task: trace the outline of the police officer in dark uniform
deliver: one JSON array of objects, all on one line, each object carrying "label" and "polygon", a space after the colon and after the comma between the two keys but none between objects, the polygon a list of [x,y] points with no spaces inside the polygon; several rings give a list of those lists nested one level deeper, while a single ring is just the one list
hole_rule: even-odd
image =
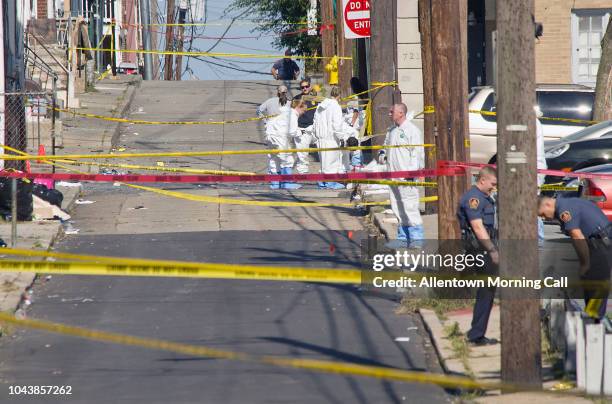
[{"label": "police officer in dark uniform", "polygon": [[609,289],[610,272],[612,267],[612,225],[599,207],[590,201],[579,198],[560,198],[556,199],[542,196],[539,200],[538,209],[538,215],[550,220],[554,219],[558,220],[564,233],[572,238],[572,242],[578,256],[580,264],[580,275],[582,280],[589,281],[596,281],[583,287],[585,302],[588,309],[590,301],[597,298],[597,313],[593,313],[599,320],[605,316]]},{"label": "police officer in dark uniform", "polygon": [[[491,196],[497,185],[497,177],[495,169],[488,167],[483,167],[478,173],[476,184],[461,197],[457,214],[462,231],[462,237],[467,253],[485,254],[486,260],[486,271],[492,274],[496,272],[499,261],[499,256],[496,245],[497,241],[497,232],[495,200]],[[472,345],[488,345],[497,343],[497,339],[488,339],[485,335],[491,310],[493,306],[495,287],[480,287],[477,291],[471,327],[467,334],[467,338]]]}]

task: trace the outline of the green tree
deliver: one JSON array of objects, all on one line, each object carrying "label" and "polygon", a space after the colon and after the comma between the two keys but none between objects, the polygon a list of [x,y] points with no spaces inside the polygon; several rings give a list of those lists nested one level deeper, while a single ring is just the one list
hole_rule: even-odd
[{"label": "green tree", "polygon": [[320,36],[308,36],[306,30],[307,11],[310,7],[310,0],[234,0],[231,5],[227,8],[226,13],[249,10],[253,19],[259,25],[252,31],[264,33],[274,33],[278,35],[272,43],[278,49],[289,49],[296,54],[305,55],[320,54],[321,44]]}]

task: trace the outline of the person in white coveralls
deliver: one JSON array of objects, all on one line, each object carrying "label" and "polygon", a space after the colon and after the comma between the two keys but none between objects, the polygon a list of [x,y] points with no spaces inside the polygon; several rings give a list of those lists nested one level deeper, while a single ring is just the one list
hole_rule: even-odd
[{"label": "person in white coveralls", "polygon": [[[290,149],[292,144],[292,138],[298,135],[298,118],[303,114],[306,109],[306,103],[302,100],[294,100],[291,104],[291,109],[288,114],[283,113],[273,118],[269,119],[266,125],[266,130],[265,139],[270,149],[283,150]],[[294,163],[293,153],[274,153],[268,154],[269,164],[269,174],[273,174],[291,175]],[[301,185],[290,182],[279,182],[275,181],[270,183],[270,189],[300,189]]]},{"label": "person in white coveralls", "polygon": [[[419,193],[417,187],[409,186],[390,186],[390,195],[391,207],[399,222],[397,239],[386,244],[387,248],[397,249],[412,246],[419,246],[419,241],[424,239],[423,221],[419,209]],[[398,103],[391,108],[389,114],[394,124],[388,131],[384,142],[384,146],[413,145],[423,145],[423,136],[420,130],[411,122],[413,114],[408,115],[406,104]],[[423,169],[425,164],[424,146],[398,147],[382,150],[379,154],[379,164],[386,163],[389,171],[411,171]],[[416,176],[397,180],[416,181]]]},{"label": "person in white coveralls", "polygon": [[[344,122],[342,109],[338,101],[340,92],[338,87],[332,87],[330,95],[331,98],[327,98],[320,103],[317,108],[314,117],[313,131],[317,144],[317,148],[339,148],[355,132],[353,128],[349,132],[349,125]],[[326,151],[320,152],[321,169],[322,174],[341,174],[347,172],[343,162],[343,152],[339,150],[337,151]],[[343,184],[336,182],[319,182],[319,188],[336,189],[346,188]]]}]

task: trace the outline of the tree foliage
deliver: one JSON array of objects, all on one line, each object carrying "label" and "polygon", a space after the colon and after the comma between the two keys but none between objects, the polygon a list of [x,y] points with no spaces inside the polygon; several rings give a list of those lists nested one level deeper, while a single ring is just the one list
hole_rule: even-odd
[{"label": "tree foliage", "polygon": [[253,29],[254,32],[269,33],[273,33],[279,35],[273,40],[273,45],[278,49],[289,49],[296,54],[307,55],[320,54],[321,42],[319,36],[308,36],[306,32],[297,32],[306,29],[307,12],[310,7],[310,0],[234,0],[226,11],[226,13],[238,11],[250,10],[251,14],[251,19],[258,23],[257,27]]}]

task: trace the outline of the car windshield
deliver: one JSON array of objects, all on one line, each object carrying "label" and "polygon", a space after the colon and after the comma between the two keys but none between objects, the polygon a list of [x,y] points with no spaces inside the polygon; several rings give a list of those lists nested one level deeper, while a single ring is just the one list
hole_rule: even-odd
[{"label": "car windshield", "polygon": [[586,128],[567,136],[563,137],[562,140],[564,142],[571,142],[578,141],[598,131],[608,128],[612,129],[612,121],[604,121]]}]

